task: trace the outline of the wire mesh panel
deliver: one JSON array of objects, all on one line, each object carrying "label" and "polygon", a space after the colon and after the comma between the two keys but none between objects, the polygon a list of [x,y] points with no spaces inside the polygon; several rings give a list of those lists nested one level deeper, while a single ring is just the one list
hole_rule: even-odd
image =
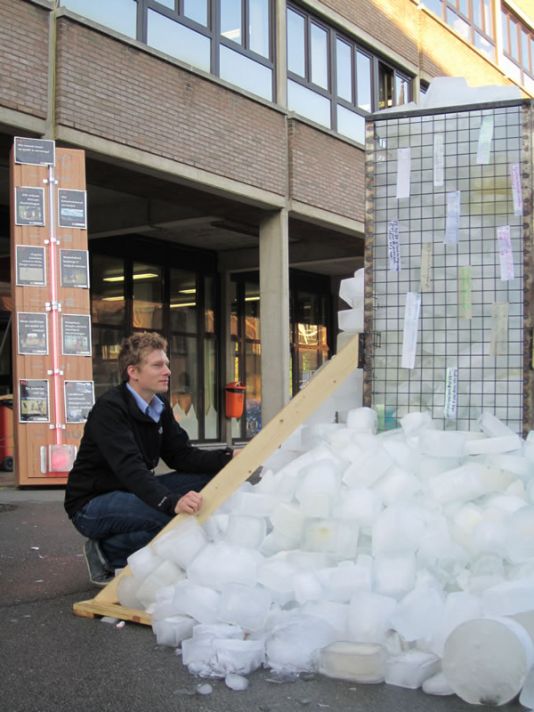
[{"label": "wire mesh panel", "polygon": [[525,411],[529,395],[530,341],[530,304],[531,138],[531,103],[525,102],[493,104],[444,111],[377,115],[367,123],[366,216],[366,342],[364,400],[378,410],[384,428],[397,427],[399,418],[410,411],[426,410],[447,429],[472,429],[483,410],[492,412],[516,432],[522,432],[530,414]]}]

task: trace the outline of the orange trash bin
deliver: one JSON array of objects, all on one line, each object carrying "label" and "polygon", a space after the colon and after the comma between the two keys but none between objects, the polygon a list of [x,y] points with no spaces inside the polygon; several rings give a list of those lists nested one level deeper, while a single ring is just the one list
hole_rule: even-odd
[{"label": "orange trash bin", "polygon": [[227,418],[239,418],[243,415],[245,399],[246,386],[241,385],[238,381],[226,384],[225,389],[225,414]]}]

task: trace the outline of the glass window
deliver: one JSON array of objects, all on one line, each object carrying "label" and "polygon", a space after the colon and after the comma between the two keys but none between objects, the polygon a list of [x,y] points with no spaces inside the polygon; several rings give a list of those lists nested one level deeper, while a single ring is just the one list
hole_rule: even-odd
[{"label": "glass window", "polygon": [[305,77],[305,21],[304,17],[290,9],[287,9],[287,54],[288,70],[300,76]]},{"label": "glass window", "polygon": [[249,0],[249,49],[265,57],[270,57],[270,47],[269,38],[270,34],[269,5],[269,0]]},{"label": "glass window", "polygon": [[175,10],[175,6],[176,4],[175,0],[156,0],[157,3],[166,7],[170,9]]},{"label": "glass window", "polygon": [[136,0],[115,0],[111,2],[104,3],[93,0],[62,0],[61,4],[75,12],[132,38],[136,38],[137,18],[137,4]]},{"label": "glass window", "polygon": [[242,45],[242,17],[241,0],[220,0],[220,11],[221,35],[230,40]]},{"label": "glass window", "polygon": [[325,30],[312,23],[311,26],[311,51],[310,55],[311,61],[311,74],[310,78],[313,83],[323,88],[328,89],[328,36]]},{"label": "glass window", "polygon": [[510,20],[510,53],[511,57],[515,60],[519,60],[518,42],[517,31],[517,27],[516,23],[512,20]]},{"label": "glass window", "polygon": [[133,263],[133,309],[132,324],[133,328],[162,330],[163,322],[163,304],[162,293],[163,279],[162,268],[158,266],[139,263]]},{"label": "glass window", "polygon": [[434,12],[434,13],[440,17],[442,17],[442,0],[423,0],[423,5]]},{"label": "glass window", "polygon": [[384,109],[393,106],[393,90],[394,74],[392,70],[381,63],[379,66],[379,109]]},{"label": "glass window", "polygon": [[337,95],[342,98],[346,99],[347,101],[352,102],[352,89],[353,85],[352,68],[352,50],[350,45],[338,38],[336,41],[336,80]]},{"label": "glass window", "polygon": [[521,49],[522,65],[525,69],[530,70],[529,61],[529,38],[527,34],[524,30],[521,30]]},{"label": "glass window", "polygon": [[177,269],[170,269],[170,326],[172,331],[182,331],[192,333],[197,333],[197,295],[196,276],[194,273]]},{"label": "glass window", "polygon": [[208,19],[207,0],[184,0],[184,16],[204,26],[208,26]]},{"label": "glass window", "polygon": [[447,11],[447,23],[462,37],[469,42],[470,36],[470,28],[469,24],[462,19],[454,12],[448,8]]},{"label": "glass window", "polygon": [[365,143],[365,121],[364,117],[339,105],[337,108],[338,132],[350,138],[363,144]]},{"label": "glass window", "polygon": [[368,112],[372,112],[371,89],[371,58],[361,52],[357,52],[357,105],[362,109]]},{"label": "glass window", "polygon": [[206,334],[215,334],[215,307],[216,303],[215,286],[215,279],[211,277],[205,277],[204,282],[204,311],[205,317],[204,322],[204,326]]},{"label": "glass window", "polygon": [[120,377],[117,360],[124,333],[122,329],[105,328],[97,326],[93,323],[92,335],[93,365],[93,378],[95,386],[95,396],[97,397],[103,394],[107,390],[120,382]]},{"label": "glass window", "polygon": [[409,89],[409,83],[407,79],[396,74],[395,79],[395,86],[396,92],[395,97],[396,101],[396,105],[401,105],[410,102]]},{"label": "glass window", "polygon": [[220,77],[238,86],[270,101],[272,100],[272,70],[242,54],[221,45],[220,50]]},{"label": "glass window", "polygon": [[503,13],[501,17],[502,31],[503,50],[506,54],[510,55],[510,46],[508,30],[508,20],[507,15]]},{"label": "glass window", "polygon": [[330,106],[330,100],[303,86],[289,79],[288,84],[288,108],[312,120],[329,128],[331,127]]},{"label": "glass window", "polygon": [[199,423],[198,419],[199,409],[198,399],[199,397],[198,376],[197,339],[193,337],[188,337],[181,335],[173,335],[170,340],[169,347],[169,356],[171,373],[170,386],[170,398],[174,416],[181,426],[188,434],[191,439],[199,439]]},{"label": "glass window", "polygon": [[494,45],[488,41],[485,37],[476,32],[475,31],[474,39],[474,43],[477,48],[482,51],[490,57],[494,57]]},{"label": "glass window", "polygon": [[91,306],[92,320],[94,324],[101,324],[116,325],[123,324],[125,319],[125,280],[124,263],[122,259],[93,255],[91,262]]},{"label": "glass window", "polygon": [[245,402],[246,437],[251,438],[258,433],[261,428],[261,344],[247,341],[245,349],[246,389]]},{"label": "glass window", "polygon": [[179,23],[149,9],[147,21],[147,44],[165,53],[206,71],[210,72],[210,39],[190,29]]}]

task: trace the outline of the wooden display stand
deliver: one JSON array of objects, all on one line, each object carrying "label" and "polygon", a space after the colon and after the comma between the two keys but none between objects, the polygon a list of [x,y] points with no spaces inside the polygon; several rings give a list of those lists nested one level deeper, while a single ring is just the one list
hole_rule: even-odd
[{"label": "wooden display stand", "polygon": [[[203,500],[202,508],[196,519],[201,523],[205,522],[255,471],[277,449],[284,443],[297,427],[304,423],[335,391],[357,367],[358,357],[358,338],[356,335],[341,351],[322,367],[301,391],[292,399],[288,405],[263,428],[235,459],[229,462],[223,470],[202,490]],[[73,609],[75,614],[83,617],[110,616],[139,623],[151,625],[150,615],[144,611],[125,608],[118,602],[117,587],[122,577],[131,575],[129,567],[127,567],[93,599],[74,604]],[[174,517],[155,539],[177,526],[189,516],[181,514]]]},{"label": "wooden display stand", "polygon": [[11,154],[11,272],[13,311],[13,371],[15,466],[19,485],[64,485],[82,433],[85,418],[94,396],[92,373],[89,282],[84,151],[56,148],[53,141],[17,138]]}]

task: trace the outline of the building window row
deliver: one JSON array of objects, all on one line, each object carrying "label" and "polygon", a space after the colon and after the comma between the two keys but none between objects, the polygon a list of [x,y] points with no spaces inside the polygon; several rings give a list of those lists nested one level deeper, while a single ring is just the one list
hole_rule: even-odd
[{"label": "building window row", "polygon": [[[142,42],[164,53],[217,76],[270,101],[274,101],[274,10],[272,0],[116,0],[112,3],[96,3],[92,0],[62,0],[62,4],[75,12]],[[288,108],[355,141],[364,142],[366,114],[380,108],[403,104],[412,98],[412,78],[380,59],[366,48],[296,6],[287,5]]]},{"label": "building window row", "polygon": [[509,9],[503,5],[501,15],[502,27],[503,60],[507,70],[517,81],[521,83],[534,94],[534,31],[528,27],[515,15]]},{"label": "building window row", "polygon": [[421,0],[424,6],[431,10],[449,25],[456,32],[467,41],[486,54],[491,59],[495,60],[495,36],[493,0]]}]

